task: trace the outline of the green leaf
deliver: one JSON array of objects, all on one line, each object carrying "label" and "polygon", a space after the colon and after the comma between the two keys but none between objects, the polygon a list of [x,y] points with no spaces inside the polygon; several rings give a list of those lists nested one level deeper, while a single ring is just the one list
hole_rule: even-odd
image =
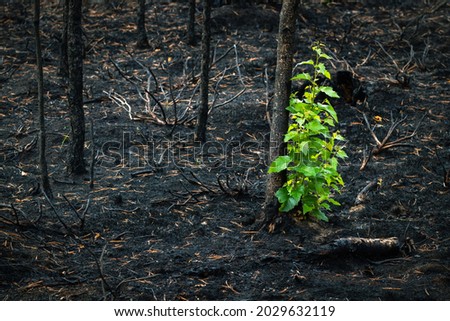
[{"label": "green leaf", "polygon": [[315,62],[311,59],[309,60],[300,62],[300,65],[304,65],[306,64],[311,65],[315,65]]},{"label": "green leaf", "polygon": [[332,59],[332,57],[324,53],[320,53],[319,56],[321,58],[327,59],[328,60]]},{"label": "green leaf", "polygon": [[338,150],[336,154],[337,157],[343,159],[348,157],[348,156],[345,151],[341,149],[342,150]]},{"label": "green leaf", "polygon": [[320,121],[316,120],[314,120],[306,125],[305,127],[310,130],[314,132],[320,132],[318,133],[326,132],[328,131],[326,127],[321,124]]},{"label": "green leaf", "polygon": [[314,210],[315,208],[315,204],[310,201],[306,200],[307,201],[303,200],[302,206],[302,210],[303,214],[306,214]]},{"label": "green leaf", "polygon": [[301,73],[296,75],[290,80],[295,81],[302,80],[311,81],[311,75],[308,73]]},{"label": "green leaf", "polygon": [[341,135],[339,133],[335,133],[334,136],[335,139],[341,141],[345,141],[345,138]]},{"label": "green leaf", "polygon": [[319,172],[320,172],[320,168],[319,168],[312,166],[303,165],[296,168],[296,170],[297,172],[302,174],[306,177],[316,177]]},{"label": "green leaf", "polygon": [[319,91],[324,93],[328,96],[332,98],[339,98],[339,95],[335,92],[333,88],[328,86],[320,86],[319,89]]},{"label": "green leaf", "polygon": [[269,168],[269,173],[277,173],[282,171],[286,169],[291,161],[291,160],[290,156],[279,156],[273,161]]},{"label": "green leaf", "polygon": [[299,145],[298,147],[303,155],[307,155],[309,152],[309,142],[307,141],[302,141]]},{"label": "green leaf", "polygon": [[317,209],[318,210],[313,211],[312,214],[315,217],[320,220],[327,222],[329,221],[328,217],[321,211]]},{"label": "green leaf", "polygon": [[309,108],[310,108],[310,104],[303,102],[302,102],[297,99],[291,99],[290,104],[286,109],[292,113],[302,113]]},{"label": "green leaf", "polygon": [[287,201],[280,206],[280,211],[284,212],[288,212],[295,208],[298,204],[298,200],[297,202],[293,197],[289,197]]},{"label": "green leaf", "polygon": [[338,118],[336,113],[332,105],[328,104],[324,104],[320,103],[317,105],[323,110],[329,114],[334,120],[336,122],[338,122]]},{"label": "green leaf", "polygon": [[334,205],[338,206],[342,205],[340,203],[335,200],[331,198],[329,198],[328,201]]},{"label": "green leaf", "polygon": [[293,141],[294,141],[294,138],[296,138],[300,135],[299,134],[297,131],[291,130],[293,131],[290,131],[286,134],[284,138],[284,142]]},{"label": "green leaf", "polygon": [[288,191],[286,187],[282,187],[275,194],[280,204],[281,204],[279,210],[283,212],[288,212],[290,211],[298,205],[300,198],[294,197],[291,196]]},{"label": "green leaf", "polygon": [[304,194],[305,190],[305,186],[303,185],[299,185],[301,186],[296,186],[292,189],[290,193],[291,195],[297,202],[298,203]]},{"label": "green leaf", "polygon": [[331,75],[330,74],[323,63],[319,63],[317,66],[319,73],[323,75],[328,79],[331,79]]},{"label": "green leaf", "polygon": [[283,204],[284,203],[288,200],[289,196],[289,194],[286,188],[287,187],[283,187],[279,189],[278,190],[275,194],[279,202],[279,203]]}]

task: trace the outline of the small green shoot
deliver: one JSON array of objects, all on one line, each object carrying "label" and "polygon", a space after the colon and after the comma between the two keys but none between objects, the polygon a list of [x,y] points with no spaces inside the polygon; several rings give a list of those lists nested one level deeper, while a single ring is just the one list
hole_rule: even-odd
[{"label": "small green shoot", "polygon": [[331,196],[335,192],[339,192],[344,183],[338,169],[338,160],[348,157],[341,146],[335,143],[345,139],[338,132],[330,130],[339,120],[333,107],[327,98],[317,102],[320,92],[331,98],[339,98],[338,94],[330,86],[323,86],[319,84],[319,77],[331,78],[330,74],[322,60],[332,59],[322,51],[322,45],[316,44],[312,48],[315,53],[315,60],[303,61],[301,65],[310,65],[314,70],[314,74],[302,73],[297,75],[291,80],[306,81],[310,84],[306,88],[302,100],[291,95],[290,104],[287,109],[290,113],[291,122],[284,139],[287,144],[287,155],[280,156],[274,160],[269,169],[269,173],[287,171],[287,182],[275,193],[280,205],[279,211],[290,212],[305,217],[309,215],[324,221],[329,221],[323,210],[330,210],[332,205],[341,205]]}]

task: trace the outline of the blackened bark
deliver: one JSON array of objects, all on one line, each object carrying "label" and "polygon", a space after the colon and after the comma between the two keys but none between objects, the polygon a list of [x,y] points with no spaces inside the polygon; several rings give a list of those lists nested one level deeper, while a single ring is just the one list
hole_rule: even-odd
[{"label": "blackened bark", "polygon": [[63,0],[63,27],[60,42],[60,55],[59,70],[59,74],[64,77],[68,77],[68,52],[67,54],[68,46],[68,24],[69,4],[69,0]]},{"label": "blackened bark", "polygon": [[197,125],[195,135],[195,140],[204,143],[206,140],[206,130],[208,114],[208,91],[209,79],[210,57],[210,39],[211,35],[210,28],[211,4],[211,0],[203,0],[203,20],[202,43],[202,54],[201,77],[200,93],[201,97],[201,103],[198,114],[197,121]]},{"label": "blackened bark", "polygon": [[84,158],[85,126],[85,122],[83,106],[83,46],[81,20],[82,16],[82,0],[69,0],[68,39],[68,53],[69,81],[68,100],[71,131],[68,169],[69,173],[76,174],[82,174],[86,172],[86,166]]},{"label": "blackened bark", "polygon": [[39,162],[41,182],[41,187],[43,192],[46,193],[49,198],[52,198],[52,193],[49,180],[48,173],[46,155],[46,132],[45,128],[44,105],[44,91],[43,68],[41,47],[40,28],[40,0],[34,0],[34,26],[36,50],[37,77],[38,81],[38,100],[39,122]]},{"label": "blackened bark", "polygon": [[189,0],[189,16],[187,30],[187,40],[188,44],[193,46],[196,44],[195,33],[195,7],[196,1],[194,0]]},{"label": "blackened bark", "polygon": [[138,0],[137,17],[137,37],[136,48],[141,49],[145,49],[150,47],[149,44],[146,32],[145,22],[146,6],[146,1],[144,0]]},{"label": "blackened bark", "polygon": [[[275,91],[272,114],[270,139],[269,162],[272,162],[277,157],[285,153],[286,146],[284,142],[284,137],[288,128],[288,112],[286,108],[289,104],[293,63],[295,25],[296,21],[296,15],[299,3],[299,0],[284,0],[280,16],[277,53],[277,62],[275,80]],[[268,174],[265,197],[265,203],[259,221],[264,224],[268,224],[277,216],[279,205],[275,193],[286,182],[286,172]]]}]

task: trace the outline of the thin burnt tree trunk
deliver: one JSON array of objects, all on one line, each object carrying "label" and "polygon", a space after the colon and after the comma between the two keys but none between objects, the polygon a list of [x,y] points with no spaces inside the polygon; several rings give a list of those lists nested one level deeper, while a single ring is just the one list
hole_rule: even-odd
[{"label": "thin burnt tree trunk", "polygon": [[138,0],[137,17],[137,37],[136,48],[141,49],[145,49],[150,47],[149,44],[146,32],[145,22],[146,6],[146,0]]},{"label": "thin burnt tree trunk", "polygon": [[34,0],[34,26],[36,49],[37,78],[38,80],[38,99],[39,121],[39,162],[41,181],[41,187],[43,192],[50,198],[52,198],[52,194],[48,174],[46,155],[46,132],[45,128],[44,105],[44,90],[43,67],[41,46],[40,27],[40,0]]},{"label": "thin burnt tree trunk", "polygon": [[203,20],[202,43],[201,85],[200,86],[201,103],[198,114],[197,121],[197,125],[195,135],[195,140],[204,143],[206,140],[206,130],[208,114],[208,91],[209,79],[210,57],[210,39],[211,35],[210,28],[211,6],[211,0],[203,0]]},{"label": "thin burnt tree trunk", "polygon": [[64,77],[68,77],[68,52],[67,54],[68,46],[68,24],[69,4],[69,0],[63,0],[63,27],[60,42],[60,55],[59,70],[59,74]]},{"label": "thin burnt tree trunk", "polygon": [[68,56],[69,80],[68,101],[71,130],[68,171],[73,174],[82,174],[86,172],[86,166],[84,158],[85,128],[85,122],[83,106],[83,45],[81,21],[82,15],[82,0],[69,0],[68,30]]},{"label": "thin burnt tree trunk", "polygon": [[[296,18],[296,14],[300,0],[284,0],[282,6],[280,16],[277,53],[277,62],[275,80],[275,92],[272,113],[270,138],[269,159],[269,163],[279,156],[284,154],[286,146],[283,140],[288,128],[288,112],[285,108],[288,106],[291,92],[291,82],[293,65],[294,39]],[[260,223],[267,224],[271,222],[277,215],[279,205],[275,193],[286,182],[286,172],[268,174],[265,196],[265,203],[261,215],[258,220]]]},{"label": "thin burnt tree trunk", "polygon": [[187,30],[187,40],[188,44],[194,46],[196,42],[195,35],[195,7],[196,1],[194,0],[189,0],[189,14]]}]

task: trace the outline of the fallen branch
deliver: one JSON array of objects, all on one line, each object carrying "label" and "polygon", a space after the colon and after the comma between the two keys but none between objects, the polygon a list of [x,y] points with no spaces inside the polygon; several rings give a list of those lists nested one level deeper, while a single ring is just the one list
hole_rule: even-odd
[{"label": "fallen branch", "polygon": [[383,238],[372,238],[350,237],[336,239],[328,244],[320,246],[318,250],[312,253],[323,256],[347,254],[352,254],[365,257],[381,257],[392,256],[401,254],[401,245],[397,237]]},{"label": "fallen branch", "polygon": [[131,173],[131,177],[136,177],[141,175],[150,174],[154,173],[156,171],[152,168],[148,168],[150,169],[145,169],[136,171]]}]

